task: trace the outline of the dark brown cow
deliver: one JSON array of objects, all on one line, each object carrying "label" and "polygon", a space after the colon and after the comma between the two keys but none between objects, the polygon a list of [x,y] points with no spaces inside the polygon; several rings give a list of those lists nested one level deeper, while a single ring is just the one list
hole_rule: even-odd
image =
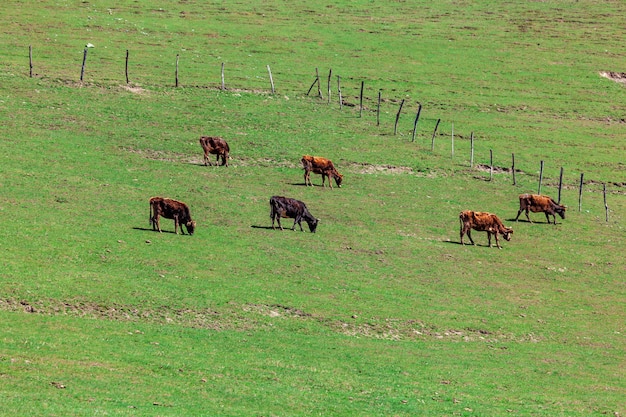
[{"label": "dark brown cow", "polygon": [[563,219],[565,219],[566,206],[556,203],[552,198],[548,196],[529,194],[519,195],[520,208],[515,219],[516,222],[523,210],[529,222],[532,223],[529,216],[529,210],[535,213],[540,212],[544,212],[548,223],[551,223],[549,215],[552,215],[554,220],[554,224],[556,224],[556,213]]},{"label": "dark brown cow", "polygon": [[461,223],[460,234],[460,240],[462,245],[464,245],[463,238],[466,233],[469,238],[473,246],[474,244],[471,235],[471,229],[479,231],[487,231],[488,237],[489,247],[491,247],[491,235],[494,234],[497,247],[501,249],[498,238],[498,234],[502,234],[505,240],[510,241],[513,230],[512,228],[505,227],[500,219],[494,214],[483,212],[477,212],[469,210],[460,212],[459,218]]},{"label": "dark brown cow", "polygon": [[301,162],[305,171],[304,175],[305,185],[312,185],[310,178],[310,174],[311,172],[322,175],[322,185],[325,186],[325,180],[327,176],[328,178],[329,185],[332,190],[331,178],[334,179],[338,187],[341,187],[343,177],[336,169],[331,160],[321,157],[305,155],[301,158]]},{"label": "dark brown cow", "polygon": [[286,218],[295,218],[294,223],[291,230],[295,230],[296,223],[300,226],[301,231],[303,231],[301,223],[302,219],[304,219],[308,225],[311,232],[315,233],[319,220],[310,214],[304,202],[295,199],[279,196],[273,196],[270,200],[270,217],[272,220],[272,228],[275,229],[274,225],[274,221],[277,220],[279,228],[283,230],[280,220],[281,217]]},{"label": "dark brown cow", "polygon": [[175,224],[175,233],[178,234],[178,228],[180,224],[181,233],[184,234],[182,226],[184,224],[189,235],[193,235],[196,224],[191,218],[189,208],[185,203],[172,199],[160,197],[152,197],[150,200],[150,223],[152,224],[153,230],[161,232],[159,221],[159,217],[162,216],[168,219],[173,219]]},{"label": "dark brown cow", "polygon": [[220,157],[222,161],[221,166],[228,166],[229,152],[229,146],[227,142],[221,137],[217,137],[201,136],[199,140],[204,152],[204,166],[212,165],[209,160],[209,154],[213,154],[216,155],[216,165],[218,164]]}]

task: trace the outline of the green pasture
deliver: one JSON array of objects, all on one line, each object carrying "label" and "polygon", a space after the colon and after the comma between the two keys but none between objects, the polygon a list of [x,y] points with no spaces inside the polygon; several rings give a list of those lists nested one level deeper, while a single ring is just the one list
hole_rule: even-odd
[{"label": "green pasture", "polygon": [[[626,414],[625,183],[626,86],[599,75],[603,72],[624,73],[624,2],[379,2],[359,0],[321,3],[277,2],[121,1],[117,2],[9,0],[0,15],[0,416],[123,416],[621,416]],[[458,213],[465,209],[495,212],[515,233],[502,249],[488,248],[486,233],[474,232],[475,245],[460,246]],[[316,234],[289,230],[271,230],[268,200],[273,194],[303,199],[320,223]],[[538,192],[540,161],[544,162],[541,192],[557,198],[560,169],[564,172],[561,201],[568,206],[567,217],[550,226],[541,212],[515,222],[519,193]],[[187,202],[198,228],[193,236],[173,234],[173,220],[161,220],[162,234],[150,230],[148,199],[159,194]],[[305,187],[299,160],[304,153],[330,157],[344,176],[344,187],[329,190],[313,175],[314,187]],[[231,146],[230,167],[203,167],[199,135],[222,135]],[[89,42],[84,78],[80,81],[82,57]],[[394,122],[402,99],[404,107],[394,136]],[[413,128],[419,103],[422,110],[414,139]],[[125,78],[125,56],[129,50],[129,84]],[[267,66],[271,68],[276,90],[272,95]],[[29,45],[33,54],[33,77],[29,76]],[[474,134],[474,161],[470,164],[470,137]],[[312,83],[320,74],[321,98]],[[337,75],[345,105],[339,107]],[[359,108],[361,82],[364,86],[363,109]],[[510,168],[515,154],[516,185]],[[226,90],[220,90],[223,63]],[[174,86],[177,55],[179,86]],[[331,68],[331,97],[326,89]]]}]

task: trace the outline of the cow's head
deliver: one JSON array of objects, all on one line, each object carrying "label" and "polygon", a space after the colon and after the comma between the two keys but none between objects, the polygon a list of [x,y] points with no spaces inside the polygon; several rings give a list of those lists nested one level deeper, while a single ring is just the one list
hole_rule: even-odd
[{"label": "cow's head", "polygon": [[191,220],[186,223],[185,222],[185,226],[189,235],[193,235],[196,224],[196,222]]},{"label": "cow's head", "polygon": [[309,221],[307,219],[307,223],[309,227],[311,233],[315,233],[316,231],[317,226],[320,219],[314,218],[313,219]]},{"label": "cow's head", "polygon": [[567,208],[567,207],[563,205],[559,205],[555,208],[555,212],[563,219],[565,219],[565,212]]},{"label": "cow's head", "polygon": [[511,240],[511,236],[513,233],[513,229],[508,227],[504,227],[504,229],[502,233],[503,236],[506,241],[510,241]]},{"label": "cow's head", "polygon": [[343,177],[343,175],[338,173],[339,172],[335,172],[334,174],[334,178],[337,185],[340,189],[342,183]]}]

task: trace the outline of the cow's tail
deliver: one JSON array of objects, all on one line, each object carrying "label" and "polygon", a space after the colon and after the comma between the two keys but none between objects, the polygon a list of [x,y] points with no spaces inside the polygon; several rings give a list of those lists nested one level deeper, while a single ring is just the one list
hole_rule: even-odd
[{"label": "cow's tail", "polygon": [[273,197],[270,200],[270,219],[274,220],[275,202],[275,201]]},{"label": "cow's tail", "polygon": [[153,225],[153,205],[152,201],[150,201],[149,214],[149,224],[152,225]]}]

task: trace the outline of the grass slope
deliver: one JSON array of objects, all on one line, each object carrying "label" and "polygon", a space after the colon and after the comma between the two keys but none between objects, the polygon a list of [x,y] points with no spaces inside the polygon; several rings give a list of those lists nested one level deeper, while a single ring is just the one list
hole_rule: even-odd
[{"label": "grass slope", "polygon": [[[500,5],[447,3],[414,8],[402,3],[277,4],[166,3],[162,10],[143,2],[121,2],[109,9],[90,3],[60,2],[54,6],[11,1],[3,18],[0,83],[0,220],[4,232],[0,244],[0,342],[1,415],[60,415],[581,415],[624,414],[624,247],[623,87],[598,76],[597,71],[620,69],[623,3],[596,3]],[[541,214],[530,215],[536,223],[514,222],[518,193],[537,191],[539,159],[547,160],[542,192],[555,195],[560,166],[566,173],[562,199],[569,207],[566,219],[549,226]],[[458,212],[463,209],[493,211],[515,228],[513,239],[500,250],[486,248],[486,235],[475,233],[476,247],[458,245]],[[270,230],[268,199],[274,193],[302,199],[321,221],[317,234]],[[187,201],[199,226],[194,236],[174,236],[172,221],[162,221],[163,234],[150,231],[147,200],[155,194]],[[357,104],[360,80],[365,78],[368,91],[365,114],[305,95],[317,66],[341,75],[345,100]],[[304,187],[298,160],[304,152],[332,158],[346,178],[344,188]],[[222,134],[231,144],[233,158],[228,168],[202,166],[199,135]],[[514,151],[519,172],[515,187],[508,172],[489,173],[469,165],[469,133],[476,134],[475,165],[488,163],[491,148],[498,167],[508,167]],[[129,89],[120,70],[126,48],[132,50],[132,83]],[[86,83],[77,83],[83,46],[90,41]],[[425,104],[415,143],[410,141],[416,102]],[[266,65],[270,63],[279,87],[276,95],[267,94]],[[37,77],[28,78],[26,50],[34,44]],[[173,60],[180,54],[182,87],[173,89]],[[226,62],[228,91],[217,90],[220,62]],[[407,105],[395,137],[392,124],[401,99]],[[436,119],[443,119],[434,153],[429,146]],[[577,210],[580,172],[587,178],[581,211]],[[382,88],[381,125],[376,126],[375,95]],[[608,183],[609,222],[604,220],[603,182]],[[455,158],[450,157],[451,122],[455,127]]]}]

